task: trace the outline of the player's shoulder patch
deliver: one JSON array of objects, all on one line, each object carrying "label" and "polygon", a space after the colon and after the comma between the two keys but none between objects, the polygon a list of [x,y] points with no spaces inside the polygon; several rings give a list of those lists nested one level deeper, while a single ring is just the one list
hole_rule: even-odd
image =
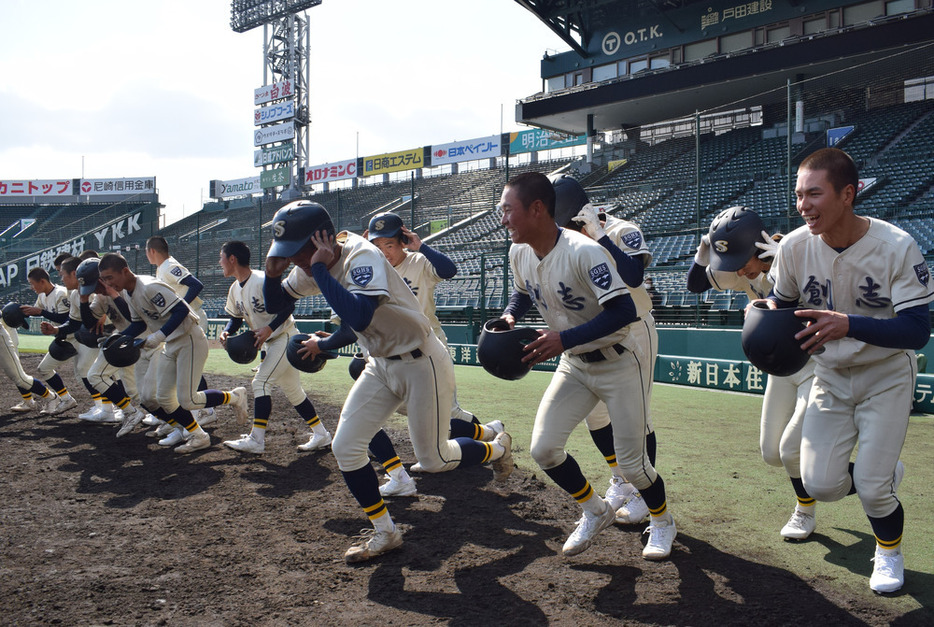
[{"label": "player's shoulder patch", "polygon": [[612,284],[612,277],[607,263],[600,263],[589,270],[590,281],[600,289],[606,289]]},{"label": "player's shoulder patch", "polygon": [[163,295],[156,293],[150,300],[150,302],[160,308],[165,306],[166,301]]},{"label": "player's shoulder patch", "polygon": [[173,266],[170,270],[170,274],[171,274],[177,277],[181,277],[183,273],[182,269],[181,268],[177,266]]},{"label": "player's shoulder patch", "polygon": [[922,262],[914,266],[913,267],[917,277],[919,281],[922,285],[927,286],[930,278],[930,273],[926,262]]},{"label": "player's shoulder patch", "polygon": [[373,277],[373,270],[372,266],[360,266],[351,269],[351,278],[354,283],[360,287],[364,287],[369,284]]},{"label": "player's shoulder patch", "polygon": [[631,232],[624,234],[621,239],[624,244],[629,247],[637,250],[641,248],[643,241],[641,231],[631,231]]}]

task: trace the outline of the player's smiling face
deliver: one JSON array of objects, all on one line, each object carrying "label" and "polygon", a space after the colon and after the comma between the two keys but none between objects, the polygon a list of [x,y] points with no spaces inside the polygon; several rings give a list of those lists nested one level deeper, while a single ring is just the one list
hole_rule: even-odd
[{"label": "player's smiling face", "polygon": [[516,191],[510,187],[505,187],[502,194],[500,202],[498,206],[501,212],[501,224],[508,230],[512,243],[526,243],[529,234],[530,220],[529,211],[522,203]]},{"label": "player's smiling face", "polygon": [[844,224],[844,220],[852,210],[852,203],[855,192],[850,184],[837,192],[828,179],[826,171],[804,169],[798,171],[795,193],[797,210],[813,235],[830,236]]}]

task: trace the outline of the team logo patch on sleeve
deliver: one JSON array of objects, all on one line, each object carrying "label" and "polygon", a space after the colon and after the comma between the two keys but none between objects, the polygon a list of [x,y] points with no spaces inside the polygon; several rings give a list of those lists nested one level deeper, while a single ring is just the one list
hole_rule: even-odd
[{"label": "team logo patch on sleeve", "polygon": [[161,294],[157,294],[151,298],[151,302],[158,307],[164,307],[166,303],[165,297]]},{"label": "team logo patch on sleeve", "polygon": [[362,266],[351,269],[351,278],[354,283],[361,287],[365,287],[373,278],[373,271],[372,266]]},{"label": "team logo patch on sleeve", "polygon": [[621,238],[623,243],[627,246],[631,248],[636,250],[641,249],[642,243],[642,236],[641,232],[637,231],[633,231],[625,234]]},{"label": "team logo patch on sleeve", "polygon": [[602,263],[590,269],[589,273],[592,283],[601,289],[606,289],[612,284],[612,276],[606,263]]},{"label": "team logo patch on sleeve", "polygon": [[914,266],[914,270],[920,283],[926,287],[929,281],[930,275],[928,267],[926,263],[921,263]]},{"label": "team logo patch on sleeve", "polygon": [[173,275],[177,277],[181,277],[182,275],[182,269],[176,266],[171,268],[170,273]]}]

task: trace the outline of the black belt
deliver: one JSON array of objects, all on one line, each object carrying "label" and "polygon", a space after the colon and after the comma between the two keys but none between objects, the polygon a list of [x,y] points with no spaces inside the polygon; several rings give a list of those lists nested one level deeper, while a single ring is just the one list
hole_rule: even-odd
[{"label": "black belt", "polygon": [[[607,358],[603,351],[605,349],[596,349],[586,353],[579,354],[576,356],[586,363],[591,363],[600,362],[606,360]],[[621,344],[615,344],[608,348],[612,348],[619,356],[626,350]]]},{"label": "black belt", "polygon": [[400,360],[404,357],[409,356],[414,359],[420,358],[423,354],[419,349],[415,349],[409,353],[405,353],[388,357],[387,359],[392,360]]}]

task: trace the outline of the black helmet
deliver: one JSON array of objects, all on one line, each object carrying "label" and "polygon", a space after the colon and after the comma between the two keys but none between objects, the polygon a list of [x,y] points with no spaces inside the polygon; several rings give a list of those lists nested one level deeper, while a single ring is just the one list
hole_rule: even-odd
[{"label": "black helmet", "polygon": [[308,200],[298,200],[290,203],[280,209],[275,215],[272,223],[273,241],[266,256],[275,257],[290,257],[296,254],[310,239],[313,233],[322,230],[326,231],[329,235],[334,235],[335,231],[331,218],[327,211],[322,205]]},{"label": "black helmet", "polygon": [[777,376],[789,376],[801,370],[809,359],[808,353],[800,348],[802,341],[793,337],[807,326],[808,319],[796,316],[794,312],[803,308],[769,309],[765,302],[755,302],[746,315],[742,332],[742,349],[751,363],[766,373]]},{"label": "black helmet", "polygon": [[62,338],[57,338],[49,345],[48,354],[54,359],[58,361],[65,361],[77,355],[77,351],[73,344]]},{"label": "black helmet", "polygon": [[531,364],[522,362],[527,353],[522,349],[540,336],[535,329],[524,327],[518,327],[510,330],[508,324],[504,319],[491,319],[485,323],[477,345],[477,358],[485,370],[494,376],[507,380],[518,380],[525,376],[531,368]]},{"label": "black helmet", "polygon": [[408,237],[402,234],[403,222],[401,218],[396,214],[391,212],[386,212],[375,215],[369,222],[368,227],[368,240],[372,242],[374,240],[381,237],[392,238],[401,237],[402,243],[407,243]]},{"label": "black helmet", "polygon": [[83,345],[96,350],[99,346],[98,342],[100,338],[100,336],[92,330],[82,326],[75,332],[74,336],[77,341]]},{"label": "black helmet", "polygon": [[719,213],[711,223],[708,234],[710,245],[710,269],[716,271],[734,272],[742,268],[754,255],[758,255],[759,251],[755,245],[757,241],[762,241],[762,233],[765,229],[764,223],[755,211],[741,206],[734,206]]},{"label": "black helmet", "polygon": [[365,368],[366,364],[366,360],[363,353],[356,353],[352,359],[348,367],[348,371],[353,380],[357,380]]},{"label": "black helmet", "polygon": [[566,174],[551,178],[555,191],[555,205],[554,216],[556,224],[561,227],[568,227],[576,230],[580,230],[579,226],[571,220],[577,216],[581,209],[590,202],[586,192],[577,180]]},{"label": "black helmet", "polygon": [[110,365],[120,368],[128,367],[134,364],[139,360],[142,346],[146,340],[142,338],[133,338],[129,336],[120,334],[114,334],[105,339],[102,345],[102,352],[106,360]]},{"label": "black helmet", "polygon": [[256,338],[255,333],[251,330],[247,330],[235,336],[230,336],[226,339],[225,348],[230,359],[236,363],[243,364],[249,364],[256,358],[258,351],[255,345]]},{"label": "black helmet", "polygon": [[100,260],[97,258],[89,258],[82,261],[78,266],[76,270],[76,277],[79,284],[79,290],[81,295],[85,296],[93,293],[96,289],[100,274],[98,268]]},{"label": "black helmet", "polygon": [[2,318],[4,323],[8,326],[15,329],[15,328],[20,327],[24,329],[29,329],[28,319],[22,310],[20,305],[11,301],[2,308]]},{"label": "black helmet", "polygon": [[304,342],[308,340],[310,336],[306,334],[298,334],[292,336],[289,340],[286,351],[286,355],[288,360],[291,365],[302,372],[313,373],[320,371],[328,360],[336,358],[338,355],[332,352],[323,351],[313,358],[305,358],[297,353],[302,347]]}]

